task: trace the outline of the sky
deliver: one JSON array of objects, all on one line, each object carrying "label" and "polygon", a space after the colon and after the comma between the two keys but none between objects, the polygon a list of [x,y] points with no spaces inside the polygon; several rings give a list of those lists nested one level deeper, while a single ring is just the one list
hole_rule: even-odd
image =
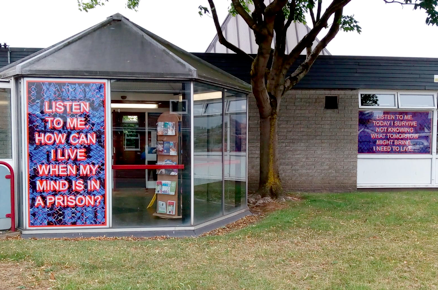
[{"label": "sky", "polygon": [[[204,52],[216,33],[211,16],[198,16],[198,5],[208,6],[207,0],[163,0],[159,1],[141,0],[139,8],[137,12],[127,9],[124,0],[111,0],[103,7],[99,7],[88,12],[79,12],[76,0],[0,0],[0,7],[2,24],[0,28],[0,43],[6,43],[12,47],[47,47],[88,28],[104,20],[109,16],[116,13],[120,13],[137,24],[182,48],[190,52]],[[412,7],[403,6],[396,4],[386,4],[381,0],[352,0],[344,10],[344,15],[354,15],[362,28],[362,34],[340,32],[328,46],[328,50],[335,55],[392,56],[415,57],[438,57],[438,49],[437,45],[438,27],[427,26],[425,22],[426,14],[422,11],[413,11]],[[218,13],[221,22],[226,18],[229,0],[215,0]]]}]

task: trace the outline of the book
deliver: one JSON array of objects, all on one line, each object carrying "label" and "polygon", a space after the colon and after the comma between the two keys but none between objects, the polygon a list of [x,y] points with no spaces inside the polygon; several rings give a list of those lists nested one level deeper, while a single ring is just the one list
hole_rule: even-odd
[{"label": "book", "polygon": [[176,181],[172,181],[170,187],[170,195],[175,195],[176,187]]},{"label": "book", "polygon": [[[157,169],[156,173],[160,175],[165,175],[163,174],[170,175],[178,175],[178,170],[176,169]],[[156,165],[176,165],[177,163],[178,162],[174,162],[169,159],[167,159],[163,162],[157,162]]]},{"label": "book", "polygon": [[167,209],[166,202],[164,201],[158,201],[157,206],[158,206],[157,211],[157,213],[167,213]]},{"label": "book", "polygon": [[170,143],[174,143],[172,142],[163,142],[163,153],[161,154],[165,155],[169,155],[170,153]]},{"label": "book", "polygon": [[171,185],[171,181],[162,181],[162,188],[161,193],[164,194],[170,194]]},{"label": "book", "polygon": [[155,193],[162,193],[162,181],[158,181],[157,180],[156,185]]},{"label": "book", "polygon": [[169,154],[172,155],[177,155],[177,151],[176,147],[177,143],[175,142],[169,142]]},{"label": "book", "polygon": [[157,125],[157,135],[161,135],[159,136],[166,135],[175,135],[175,123],[173,122],[158,122]]},{"label": "book", "polygon": [[175,215],[175,201],[168,201],[167,204],[167,214],[171,215]]},{"label": "book", "polygon": [[157,135],[165,135],[164,132],[164,122],[158,122],[157,125]]},{"label": "book", "polygon": [[157,146],[156,148],[157,154],[163,154],[164,149],[164,145],[163,141],[159,141],[157,142]]},{"label": "book", "polygon": [[175,123],[173,122],[165,122],[165,130],[166,134],[164,135],[175,135]]}]

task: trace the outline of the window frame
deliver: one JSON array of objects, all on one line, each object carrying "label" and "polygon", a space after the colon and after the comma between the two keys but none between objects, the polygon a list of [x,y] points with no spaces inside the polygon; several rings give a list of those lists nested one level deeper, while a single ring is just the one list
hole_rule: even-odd
[{"label": "window frame", "polygon": [[[433,92],[415,91],[399,91],[397,93],[398,109],[406,109],[425,110],[432,110],[437,108],[437,93]],[[402,101],[400,97],[404,95],[417,95],[432,96],[433,98],[433,106],[406,106],[406,107],[402,105]]]},{"label": "window frame", "polygon": [[[364,90],[366,91],[359,91],[358,96],[358,100],[359,108],[362,109],[369,109],[373,108],[384,109],[398,109],[398,102],[397,91],[388,91],[384,90],[378,91],[368,91]],[[377,94],[386,95],[393,95],[394,97],[394,101],[395,105],[393,106],[387,106],[383,107],[379,106],[363,106],[361,100],[362,100],[361,96],[364,94],[374,94],[379,95]]]}]

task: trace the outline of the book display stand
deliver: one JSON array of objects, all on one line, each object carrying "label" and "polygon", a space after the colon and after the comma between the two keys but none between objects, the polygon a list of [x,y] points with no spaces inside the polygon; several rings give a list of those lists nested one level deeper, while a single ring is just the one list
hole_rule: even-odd
[{"label": "book display stand", "polygon": [[[157,121],[157,165],[177,165],[179,161],[179,127],[179,119],[178,115],[166,112],[161,114]],[[156,211],[153,215],[161,218],[174,219],[183,218],[180,214],[178,200],[178,169],[159,169],[157,170],[156,201]]]}]

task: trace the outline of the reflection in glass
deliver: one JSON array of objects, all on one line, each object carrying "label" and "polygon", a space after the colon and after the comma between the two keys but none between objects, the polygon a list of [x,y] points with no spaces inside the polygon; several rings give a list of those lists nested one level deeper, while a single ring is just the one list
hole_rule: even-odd
[{"label": "reflection in glass", "polygon": [[11,114],[10,93],[10,89],[0,88],[0,144],[3,144],[0,147],[0,159],[7,159],[12,158],[12,143],[11,120]]},{"label": "reflection in glass", "polygon": [[224,164],[225,168],[224,197],[224,208],[226,213],[241,209],[246,206],[246,161],[247,155],[246,151],[247,141],[247,119],[246,104],[247,100],[244,94],[227,91],[225,95],[225,102],[228,103],[228,113],[224,117],[227,140],[230,140],[224,148]]},{"label": "reflection in glass", "polygon": [[390,107],[395,107],[396,105],[395,99],[395,95],[393,94],[361,94],[361,106],[369,106]]},{"label": "reflection in glass", "polygon": [[195,208],[194,211],[195,225],[222,215],[222,202],[223,198],[222,181],[222,158],[223,138],[222,97],[222,89],[207,85],[195,83],[194,90],[194,108],[206,107],[205,112],[194,116],[194,201]]},{"label": "reflection in glass", "polygon": [[432,95],[418,95],[404,94],[400,94],[400,107],[424,107],[431,108],[435,107],[434,100],[434,96]]}]

